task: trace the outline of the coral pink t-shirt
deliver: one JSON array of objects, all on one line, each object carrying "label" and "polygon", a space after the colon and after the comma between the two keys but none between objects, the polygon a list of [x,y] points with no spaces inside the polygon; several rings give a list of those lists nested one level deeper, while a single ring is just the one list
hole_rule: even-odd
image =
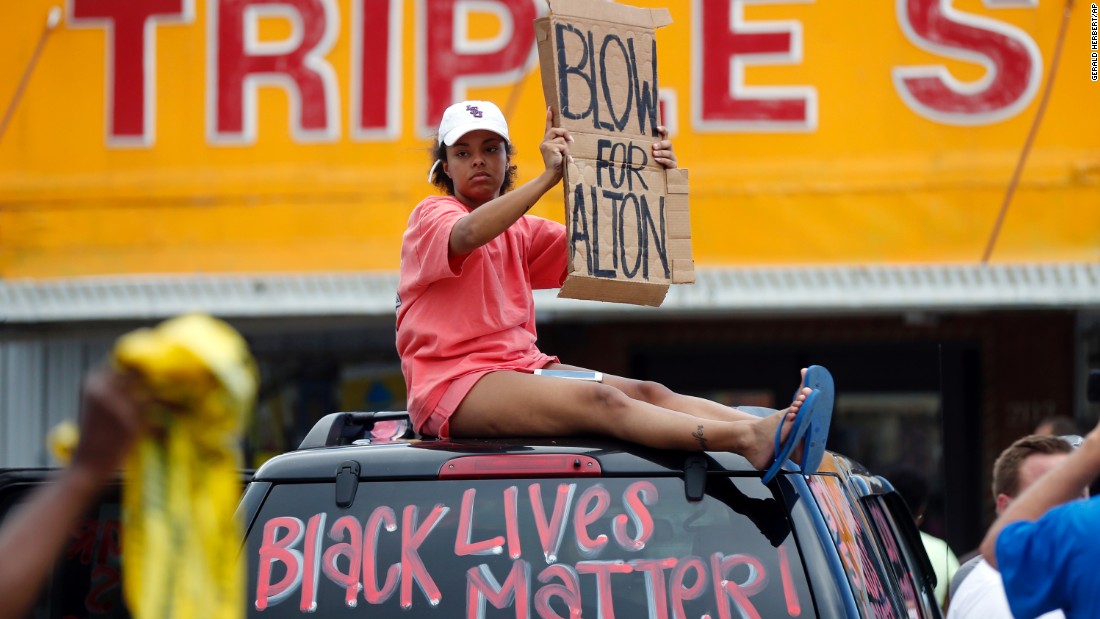
[{"label": "coral pink t-shirt", "polygon": [[535,310],[532,289],[561,287],[565,277],[567,249],[563,224],[526,214],[495,239],[467,255],[449,259],[449,239],[453,225],[471,210],[451,196],[432,196],[422,201],[412,212],[402,243],[397,305],[397,346],[408,391],[408,409],[418,432],[439,436],[449,436],[449,417],[481,376],[495,370],[533,370],[558,359],[541,353],[536,346]]}]

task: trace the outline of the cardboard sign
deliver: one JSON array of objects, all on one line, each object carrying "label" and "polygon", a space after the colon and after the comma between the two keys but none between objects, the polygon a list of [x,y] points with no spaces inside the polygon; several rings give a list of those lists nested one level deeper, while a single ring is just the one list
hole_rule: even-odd
[{"label": "cardboard sign", "polygon": [[659,119],[655,29],[672,23],[667,9],[640,9],[608,1],[574,0],[550,0],[550,16],[535,21],[544,95],[553,111],[555,125],[569,130],[575,142],[569,147],[573,160],[564,167],[566,222],[570,252],[568,275],[558,295],[562,297],[660,306],[671,283],[694,283],[688,199],[688,170],[666,169],[652,159],[652,144],[657,138]]}]

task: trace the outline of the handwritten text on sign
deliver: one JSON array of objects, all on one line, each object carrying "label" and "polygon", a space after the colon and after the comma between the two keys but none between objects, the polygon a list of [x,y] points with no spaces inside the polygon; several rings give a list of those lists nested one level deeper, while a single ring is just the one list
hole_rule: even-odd
[{"label": "handwritten text on sign", "polygon": [[659,121],[655,28],[667,22],[667,15],[608,2],[582,3],[551,1],[551,16],[536,23],[544,91],[555,114],[555,125],[568,129],[575,140],[570,148],[573,161],[565,168],[566,223],[569,231],[570,253],[569,274],[560,296],[653,305],[661,304],[670,283],[693,282],[685,170],[667,171],[650,156]]},{"label": "handwritten text on sign", "polygon": [[569,232],[571,243],[573,268],[598,278],[617,278],[668,281],[672,277],[668,251],[665,196],[657,192],[665,186],[664,172],[648,165],[650,157],[648,146],[634,141],[598,138],[595,159],[577,159],[569,166],[572,173],[567,181],[570,193],[567,199]]},{"label": "handwritten text on sign", "polygon": [[594,32],[603,28],[594,24],[558,22],[553,25],[556,52],[557,76],[563,127],[580,130],[586,129],[643,136],[656,136],[658,96],[657,92],[656,42],[652,34],[640,36],[634,33]]}]

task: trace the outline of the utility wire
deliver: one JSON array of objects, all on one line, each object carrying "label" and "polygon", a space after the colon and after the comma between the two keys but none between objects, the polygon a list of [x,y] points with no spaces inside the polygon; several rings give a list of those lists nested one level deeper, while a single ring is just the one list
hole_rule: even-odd
[{"label": "utility wire", "polygon": [[50,8],[45,26],[39,38],[34,51],[24,70],[19,83],[8,105],[4,116],[0,124],[0,142],[1,142],[17,106],[27,85],[40,56],[50,35],[61,20],[61,9],[57,6]]},{"label": "utility wire", "polygon": [[1049,76],[1037,110],[1012,176],[995,223],[982,258],[982,264],[987,264],[991,256],[997,241],[1007,212],[1015,193],[1021,175],[1046,109],[1056,76],[1073,6],[1075,0],[1066,0],[1063,16],[1050,65],[1048,72]]}]

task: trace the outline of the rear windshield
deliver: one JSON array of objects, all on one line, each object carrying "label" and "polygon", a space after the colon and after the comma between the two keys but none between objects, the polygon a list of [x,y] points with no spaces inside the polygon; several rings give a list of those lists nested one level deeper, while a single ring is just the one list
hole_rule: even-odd
[{"label": "rear windshield", "polygon": [[257,617],[321,616],[420,617],[591,617],[637,619],[645,617],[813,617],[813,604],[787,515],[758,479],[710,479],[707,496],[697,503],[686,500],[683,481],[675,478],[637,479],[601,479],[477,480],[361,482],[352,507],[337,508],[333,483],[276,485],[264,502],[247,537],[250,615]]}]

